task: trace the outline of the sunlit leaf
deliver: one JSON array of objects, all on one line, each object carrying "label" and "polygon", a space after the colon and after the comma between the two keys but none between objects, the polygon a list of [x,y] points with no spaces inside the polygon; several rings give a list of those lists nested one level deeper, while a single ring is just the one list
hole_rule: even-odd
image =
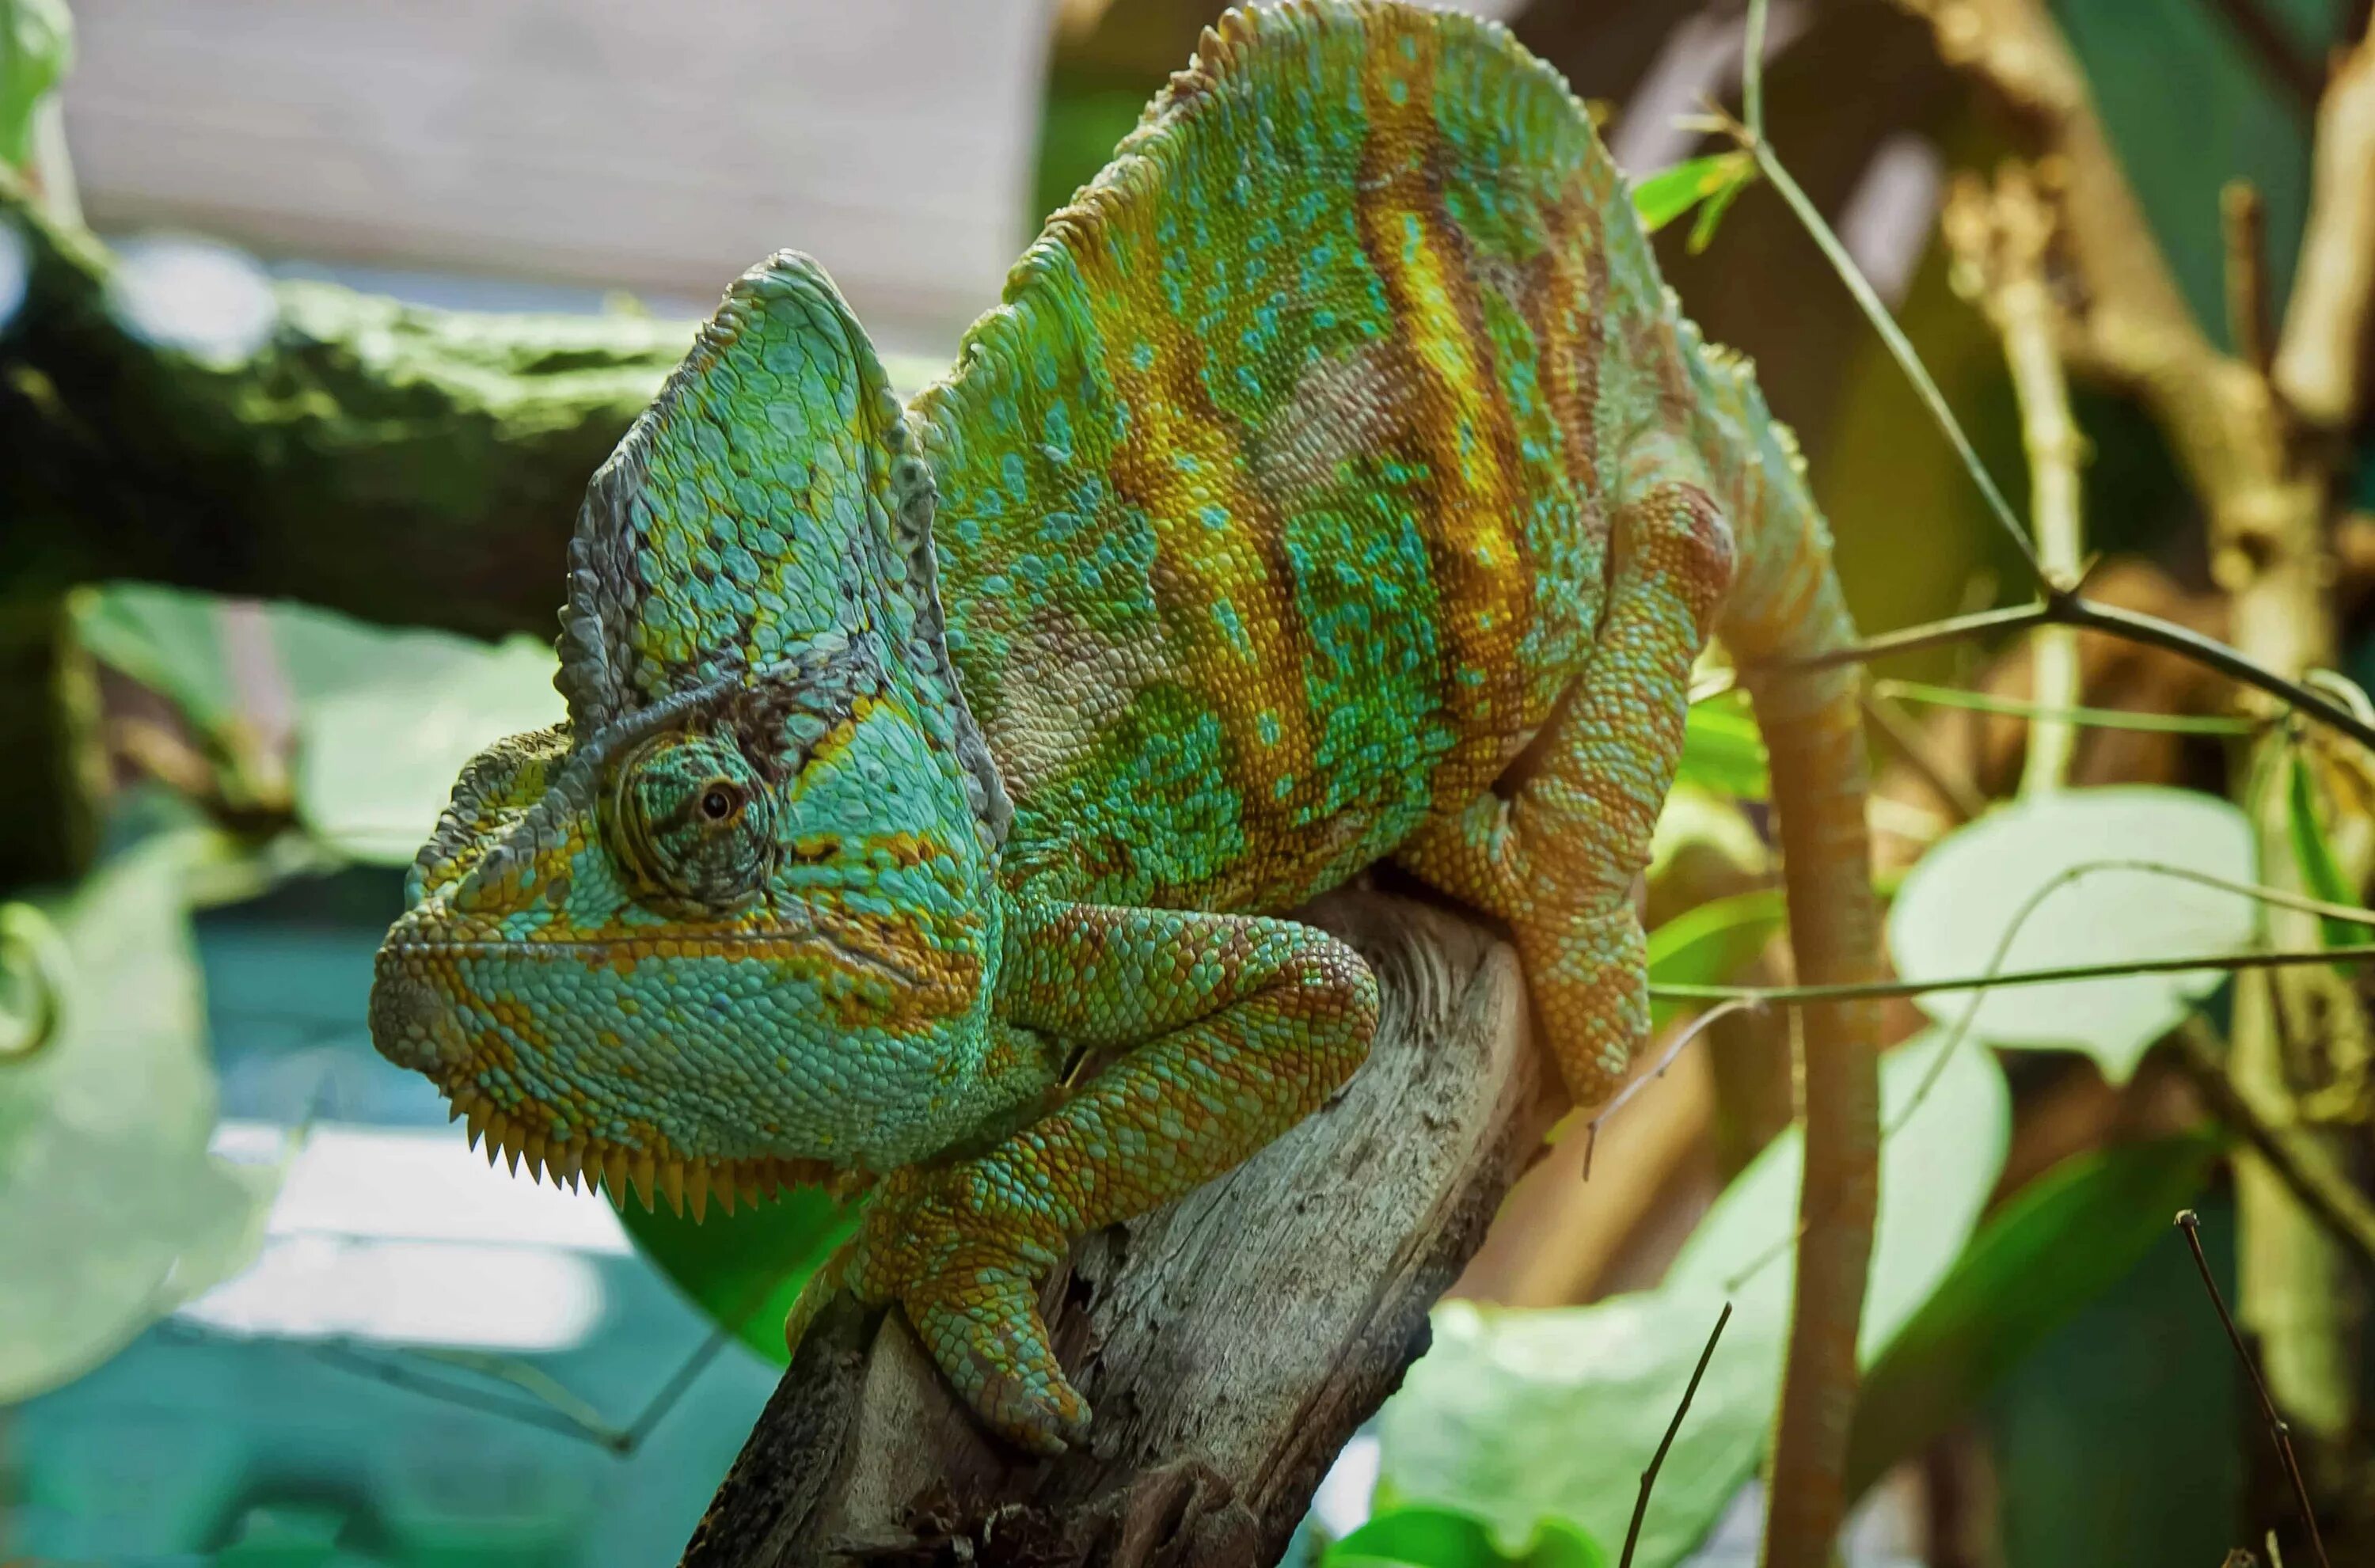
[{"label": "sunlit leaf", "polygon": [[[1717,984],[1728,980],[1755,960],[1785,920],[1784,896],[1779,890],[1756,890],[1705,902],[1659,925],[1648,937],[1648,971],[1652,984]],[[1661,1023],[1685,1008],[1683,1004],[1652,1002],[1653,1022]]]},{"label": "sunlit leaf", "polygon": [[2047,1335],[2125,1276],[2153,1245],[2167,1243],[2172,1216],[2199,1195],[2220,1152],[2215,1138],[2190,1134],[2073,1156],[2030,1185],[1979,1231],[1944,1280],[1899,1332],[1871,1371],[1858,1404],[1849,1469],[1850,1493],[1859,1493],[1898,1461],[1918,1452],[1963,1416]]},{"label": "sunlit leaf", "polygon": [[199,836],[151,839],[119,855],[49,912],[61,937],[65,983],[55,1035],[40,1049],[0,1062],[0,1405],[22,1399],[89,1372],[182,1301],[238,1271],[254,1255],[277,1173],[229,1165],[207,1153],[217,1104],[183,882],[190,861],[206,848]]},{"label": "sunlit leaf", "polygon": [[[1739,188],[1755,175],[1754,159],[1743,151],[1731,151],[1691,159],[1642,178],[1633,185],[1634,206],[1646,230],[1655,232],[1703,202],[1727,205]],[[1693,249],[1704,244],[1694,235]]]},{"label": "sunlit leaf", "polygon": [[1690,705],[1686,717],[1684,747],[1677,771],[1677,783],[1693,784],[1743,800],[1764,800],[1769,794],[1769,777],[1766,749],[1743,693],[1732,692]]},{"label": "sunlit leaf", "polygon": [[[1470,1512],[1492,1524],[1505,1541],[1522,1540],[1539,1518],[1561,1517],[1600,1542],[1623,1539],[1640,1471],[1655,1449],[1725,1300],[1736,1308],[1652,1494],[1636,1562],[1639,1568],[1668,1568],[1692,1550],[1755,1468],[1778,1397],[1801,1161],[1799,1135],[1789,1133],[1743,1172],[1710,1211],[1660,1288],[1576,1309],[1507,1310],[1448,1303],[1435,1313],[1435,1344],[1380,1414],[1382,1492]],[[1949,1270],[2000,1173],[2010,1120],[2009,1095],[1991,1053],[1971,1043],[1948,1058],[1928,1097],[1910,1109],[1943,1041],[1935,1032],[1890,1054],[1883,1065],[1885,1114],[1900,1128],[1885,1146],[1871,1295],[1861,1342],[1867,1358],[1886,1344]]]},{"label": "sunlit leaf", "polygon": [[[2250,946],[2258,924],[2256,905],[2245,896],[2145,871],[2106,867],[2067,879],[2073,869],[2108,862],[2150,862],[2251,884],[2257,881],[2253,834],[2248,819],[2230,803],[2204,795],[2149,785],[2062,791],[2015,802],[1946,836],[1906,876],[1887,919],[1891,948],[1900,974],[1912,981],[1980,975],[2003,946],[2002,970],[2107,964],[2242,950]],[[2125,1080],[2145,1051],[2225,979],[2220,970],[2137,974],[1991,990],[1978,1001],[1971,1026],[1977,1037],[2001,1045],[2084,1051],[2114,1082]],[[1930,1017],[1951,1023],[1970,1005],[1967,993],[1941,993],[1916,998]]]},{"label": "sunlit leaf", "polygon": [[631,1198],[624,1209],[625,1226],[642,1251],[714,1321],[724,1324],[756,1352],[777,1365],[788,1362],[783,1326],[796,1296],[810,1274],[856,1228],[857,1206],[837,1204],[818,1187],[788,1189],[778,1200],[725,1216],[714,1206],[700,1224],[659,1208],[649,1213]]},{"label": "sunlit leaf", "polygon": [[1403,1507],[1378,1515],[1328,1549],[1321,1560],[1321,1568],[1606,1568],[1611,1559],[1593,1540],[1562,1520],[1545,1519],[1530,1541],[1515,1550],[1505,1549],[1483,1521],[1453,1510],[1433,1507]]}]

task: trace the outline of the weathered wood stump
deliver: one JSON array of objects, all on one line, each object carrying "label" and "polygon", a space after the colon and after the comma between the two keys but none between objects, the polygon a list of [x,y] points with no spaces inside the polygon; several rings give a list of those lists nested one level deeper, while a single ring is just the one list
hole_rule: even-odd
[{"label": "weathered wood stump", "polygon": [[1086,1239],[1042,1300],[1061,1360],[1096,1412],[1091,1450],[1041,1462],[1003,1448],[956,1406],[898,1315],[868,1312],[845,1296],[821,1315],[702,1521],[683,1558],[685,1568],[938,1563],[1235,1568],[1276,1562],[1337,1452],[1428,1345],[1427,1311],[1473,1252],[1509,1186],[1532,1159],[1557,1105],[1553,1075],[1528,1046],[1522,977],[1508,947],[1459,916],[1404,900],[1348,891],[1303,912],[1366,954],[1383,983],[1384,1018],[1371,1057],[1336,1101],[1236,1171],[1168,1208]]}]

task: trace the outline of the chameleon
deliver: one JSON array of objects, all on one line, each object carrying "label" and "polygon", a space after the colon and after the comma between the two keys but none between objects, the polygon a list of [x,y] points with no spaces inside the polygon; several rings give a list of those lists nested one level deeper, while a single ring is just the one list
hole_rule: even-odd
[{"label": "chameleon", "polygon": [[[1092,1413],[1052,1352],[1035,1297],[1073,1242],[1225,1173],[1318,1108],[1359,1068],[1378,1020],[1377,982],[1356,952],[1287,912],[1384,862],[1503,924],[1522,962],[1536,1032],[1577,1105],[1605,1101],[1648,1030],[1643,932],[1632,895],[1682,745],[1694,667],[1711,637],[1730,650],[1768,745],[1800,977],[1849,983],[1877,972],[1856,674],[1808,663],[1855,635],[1797,450],[1739,359],[1704,342],[1664,286],[1621,176],[1564,79],[1487,21],[1376,0],[1293,0],[1222,18],[1097,177],[1050,219],[939,382],[903,403],[845,300],[814,260],[785,251],[738,279],[664,388],[590,481],[570,548],[557,678],[567,721],[492,745],[464,769],[376,960],[369,1024],[382,1054],[434,1079],[471,1133],[543,1173],[703,1212],[805,1181],[869,1195],[854,1235],[800,1296],[791,1338],[833,1291],[898,1307],[956,1393],[996,1434],[1041,1455],[1082,1443]],[[1876,1182],[1873,1013],[1846,1002],[1804,1012],[1807,1218],[1775,1465],[1775,1524],[1820,1543],[1833,1531]]]}]

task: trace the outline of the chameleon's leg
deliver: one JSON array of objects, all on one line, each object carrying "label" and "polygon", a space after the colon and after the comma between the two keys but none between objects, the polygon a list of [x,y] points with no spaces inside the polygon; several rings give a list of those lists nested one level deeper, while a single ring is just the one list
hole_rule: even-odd
[{"label": "chameleon's leg", "polygon": [[795,1341],[823,1296],[845,1285],[869,1303],[896,1301],[956,1389],[995,1431],[1032,1451],[1056,1453],[1084,1434],[1090,1411],[1058,1365],[1036,1306],[1036,1286],[1077,1237],[1157,1206],[1235,1165],[1317,1108],[1365,1057],[1377,1021],[1377,984],[1364,961],[1332,937],[1286,920],[1188,912],[1062,904],[1021,910],[1010,924],[998,1008],[1012,1022],[1087,1052],[1123,1051],[1059,1107],[977,1157],[895,1173],[880,1186],[853,1242],[802,1297],[786,1329]]},{"label": "chameleon's leg", "polygon": [[1430,819],[1397,853],[1396,859],[1424,880],[1508,922],[1527,975],[1537,1022],[1577,1104],[1596,1104],[1611,1091],[1648,1027],[1644,937],[1631,895],[1680,755],[1691,671],[1731,578],[1731,532],[1711,500],[1695,485],[1665,483],[1617,512],[1609,595],[1589,658],[1525,759],[1530,769],[1506,792],[1487,791],[1457,814]]}]

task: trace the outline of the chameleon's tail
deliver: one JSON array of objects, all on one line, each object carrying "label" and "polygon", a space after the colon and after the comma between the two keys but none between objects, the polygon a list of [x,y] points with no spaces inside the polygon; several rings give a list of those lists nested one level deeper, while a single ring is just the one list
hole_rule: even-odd
[{"label": "chameleon's tail", "polygon": [[[1719,631],[1743,670],[1770,755],[1793,950],[1802,984],[1876,979],[1879,966],[1878,918],[1871,885],[1865,814],[1868,781],[1855,666],[1793,670],[1791,662],[1849,645],[1856,636],[1832,561],[1831,543],[1782,429],[1755,416],[1741,422],[1758,450],[1742,486],[1738,572]],[[1793,1309],[1769,1482],[1766,1568],[1823,1568],[1845,1509],[1844,1468],[1858,1382],[1857,1345],[1878,1196],[1877,1006],[1857,1002],[1808,1005],[1802,1011],[1802,1084],[1805,1157]],[[1756,416],[1765,412],[1743,367],[1738,377]]]}]

